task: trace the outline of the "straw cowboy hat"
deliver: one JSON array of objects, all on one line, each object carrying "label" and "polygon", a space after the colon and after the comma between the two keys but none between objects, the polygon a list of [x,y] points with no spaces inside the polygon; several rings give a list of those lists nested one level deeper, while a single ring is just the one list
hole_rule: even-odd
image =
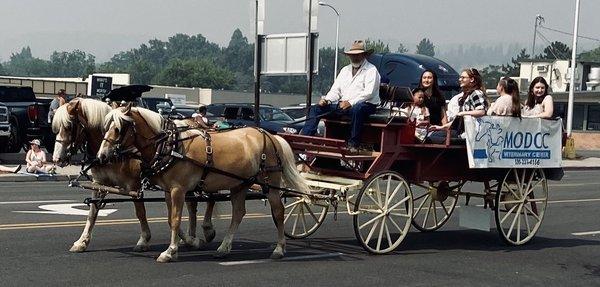
[{"label": "straw cowboy hat", "polygon": [[38,139],[34,139],[28,143],[33,144],[40,146],[41,144],[40,140]]},{"label": "straw cowboy hat", "polygon": [[367,54],[371,54],[373,51],[373,49],[366,49],[366,45],[365,41],[361,40],[357,40],[355,41],[354,41],[349,50],[344,51],[344,53],[348,55],[359,54],[363,54],[363,53]]}]

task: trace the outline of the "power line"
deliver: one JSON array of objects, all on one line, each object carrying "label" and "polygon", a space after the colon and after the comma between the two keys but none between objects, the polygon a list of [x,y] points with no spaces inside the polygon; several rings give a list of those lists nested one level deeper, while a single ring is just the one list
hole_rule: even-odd
[{"label": "power line", "polygon": [[[571,33],[559,30],[546,27],[541,24],[540,23],[539,27],[544,29],[559,33],[572,36],[574,35]],[[584,36],[578,35],[578,38],[581,38],[590,40],[600,42],[600,39]]]},{"label": "power line", "polygon": [[[552,47],[552,43],[540,32],[538,32],[539,37],[543,40],[548,44],[548,48],[549,50],[555,58],[556,59],[568,59],[569,57],[570,56],[566,55],[560,51],[556,50]],[[556,53],[560,54],[561,58],[559,58],[556,54]]]}]

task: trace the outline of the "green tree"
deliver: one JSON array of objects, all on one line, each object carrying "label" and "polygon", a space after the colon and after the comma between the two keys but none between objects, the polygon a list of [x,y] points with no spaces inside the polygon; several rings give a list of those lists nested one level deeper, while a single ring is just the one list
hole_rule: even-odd
[{"label": "green tree", "polygon": [[416,53],[418,54],[430,56],[432,57],[435,56],[435,47],[433,43],[428,39],[427,38],[423,38],[416,47]]},{"label": "green tree", "polygon": [[530,58],[530,55],[526,53],[526,49],[521,49],[519,53],[514,57],[511,58],[511,63],[507,63],[507,64],[502,66],[502,70],[506,75],[511,77],[515,77],[519,76],[520,72],[520,61],[522,61]]},{"label": "green tree", "polygon": [[203,87],[217,89],[229,89],[233,86],[234,80],[234,76],[232,72],[226,69],[219,67],[212,62],[206,59],[192,59],[188,60],[174,59],[169,62],[166,68],[161,71],[158,76],[158,83],[164,85],[169,85],[191,87]]},{"label": "green tree", "polygon": [[400,43],[396,51],[396,53],[405,53],[409,52],[408,48],[407,48],[401,43]]},{"label": "green tree", "polygon": [[50,58],[50,66],[53,76],[60,77],[82,77],[93,73],[95,69],[95,56],[91,55],[79,50],[75,50],[71,52],[53,52]]},{"label": "green tree", "polygon": [[496,88],[498,82],[501,77],[505,76],[505,72],[503,71],[503,67],[500,65],[491,65],[484,68],[480,71],[483,81],[485,87],[493,89]]},{"label": "green tree", "polygon": [[11,54],[9,62],[7,62],[5,67],[7,74],[15,76],[50,76],[50,66],[48,61],[33,57],[30,47],[26,47],[22,48],[20,52]]},{"label": "green tree", "polygon": [[233,33],[227,47],[223,49],[219,60],[220,64],[233,72],[236,80],[233,88],[237,90],[251,90],[253,86],[254,45],[248,43],[247,39],[238,28]]},{"label": "green tree", "polygon": [[600,62],[600,46],[596,48],[589,51],[586,51],[579,54],[578,57],[579,60],[583,61]]},{"label": "green tree", "polygon": [[365,44],[366,44],[367,49],[372,49],[374,53],[388,53],[390,52],[389,45],[380,40],[372,41],[374,40],[367,39]]},{"label": "green tree", "polygon": [[559,41],[555,41],[550,44],[550,45],[545,48],[544,47],[543,53],[538,56],[539,58],[544,59],[560,59],[564,60],[572,58],[571,57],[572,50],[566,44]]},{"label": "green tree", "polygon": [[0,64],[0,75],[5,75],[6,73],[6,71],[1,63]]}]

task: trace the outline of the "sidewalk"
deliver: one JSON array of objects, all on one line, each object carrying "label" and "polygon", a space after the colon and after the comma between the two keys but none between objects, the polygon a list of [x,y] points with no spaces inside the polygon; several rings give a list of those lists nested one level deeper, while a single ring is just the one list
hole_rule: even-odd
[{"label": "sidewalk", "polygon": [[[62,168],[58,167],[55,175],[37,175],[29,174],[24,172],[24,165],[22,169],[19,173],[15,174],[10,173],[0,174],[0,182],[23,182],[46,181],[68,181],[79,176],[81,168],[80,166],[67,166]],[[569,160],[563,159],[562,163],[564,170],[600,170],[600,150],[596,151],[581,151],[577,152],[578,158],[574,160]],[[17,165],[5,165],[9,167],[14,167]]]}]

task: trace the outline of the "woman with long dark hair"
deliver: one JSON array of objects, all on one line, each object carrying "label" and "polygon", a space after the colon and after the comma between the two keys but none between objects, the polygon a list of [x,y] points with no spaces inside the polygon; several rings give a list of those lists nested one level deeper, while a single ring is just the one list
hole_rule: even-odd
[{"label": "woman with long dark hair", "polygon": [[426,69],[421,75],[419,86],[418,88],[425,91],[425,97],[424,104],[428,109],[430,114],[430,118],[429,120],[432,125],[442,125],[447,123],[446,108],[446,103],[444,98],[439,88],[437,75],[433,70]]},{"label": "woman with long dark hair", "polygon": [[488,115],[509,116],[517,117],[521,118],[521,107],[518,83],[514,80],[508,77],[504,77],[499,80],[496,90],[499,96],[496,100],[490,107],[487,112]]},{"label": "woman with long dark hair", "polygon": [[528,97],[523,110],[523,116],[528,117],[551,118],[553,114],[553,101],[552,97],[548,94],[549,90],[549,86],[546,80],[542,77],[535,77],[531,83],[528,90]]}]

